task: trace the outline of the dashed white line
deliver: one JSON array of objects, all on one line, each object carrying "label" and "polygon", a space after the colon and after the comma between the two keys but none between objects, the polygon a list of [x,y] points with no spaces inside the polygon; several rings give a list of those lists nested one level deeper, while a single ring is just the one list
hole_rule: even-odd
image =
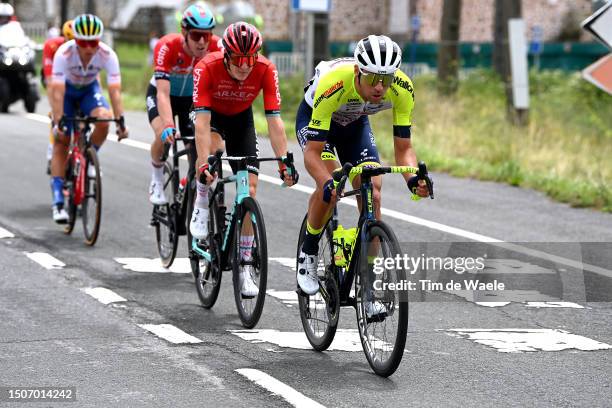
[{"label": "dashed white line", "polygon": [[139,324],[138,326],[154,334],[159,337],[164,339],[174,344],[195,344],[202,343],[202,340],[188,334],[176,327],[172,325],[168,324]]},{"label": "dashed white line", "polygon": [[25,255],[32,260],[45,268],[50,270],[53,269],[61,269],[66,265],[61,261],[47,253],[39,252],[24,252]]},{"label": "dashed white line", "polygon": [[101,287],[97,287],[95,288],[88,288],[80,289],[83,291],[105,305],[118,302],[123,302],[127,301],[126,299],[109,289]]},{"label": "dashed white line", "polygon": [[515,353],[539,351],[559,351],[569,349],[576,349],[586,351],[590,351],[612,349],[611,345],[593,340],[585,337],[573,334],[563,330],[547,329],[451,329],[446,331],[450,336],[469,339],[477,343],[485,345],[493,348],[500,352],[509,353]]},{"label": "dashed white line", "polygon": [[[296,332],[282,331],[274,329],[261,329],[245,330],[228,330],[228,332],[254,344],[259,343],[269,343],[283,348],[287,348],[305,350],[311,350],[312,347],[303,331]],[[357,352],[362,351],[361,341],[357,329],[337,329],[334,340],[327,351]]]},{"label": "dashed white line", "polygon": [[161,264],[160,258],[114,258],[115,261],[122,264],[124,269],[131,270],[137,272],[160,273],[191,273],[191,268],[189,258],[176,258],[170,268],[164,268]]},{"label": "dashed white line", "polygon": [[234,370],[238,373],[261,387],[284,399],[293,406],[299,408],[325,408],[324,406],[313,400],[307,397],[293,388],[285,384],[273,377],[259,370],[247,368],[243,368]]},{"label": "dashed white line", "polygon": [[14,238],[15,236],[14,234],[7,230],[1,227],[0,228],[0,239],[7,238]]}]

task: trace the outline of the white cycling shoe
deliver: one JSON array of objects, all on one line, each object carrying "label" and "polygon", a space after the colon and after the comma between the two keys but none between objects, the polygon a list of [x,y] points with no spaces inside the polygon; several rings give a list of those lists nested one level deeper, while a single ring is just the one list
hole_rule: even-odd
[{"label": "white cycling shoe", "polygon": [[52,209],[53,213],[53,219],[56,223],[61,224],[65,224],[69,221],[69,216],[66,210],[60,205],[53,205]]},{"label": "white cycling shoe", "polygon": [[319,283],[317,275],[318,258],[317,255],[309,255],[301,251],[298,260],[297,282],[301,290],[308,295],[313,295],[317,293],[319,289]]},{"label": "white cycling shoe", "polygon": [[163,188],[163,181],[152,180],[150,184],[149,191],[149,201],[154,205],[163,205],[167,204],[167,200]]},{"label": "white cycling shoe", "polygon": [[387,311],[386,307],[382,302],[378,301],[367,301],[364,306],[367,318],[378,317],[382,317],[386,316]]},{"label": "white cycling shoe", "polygon": [[199,208],[195,207],[193,211],[189,228],[190,228],[190,232],[194,238],[202,240],[207,238],[208,234],[208,226],[209,208]]},{"label": "white cycling shoe", "polygon": [[254,271],[252,265],[244,265],[240,274],[240,282],[241,293],[244,297],[249,298],[256,297],[259,293],[259,289],[254,280],[253,275]]}]

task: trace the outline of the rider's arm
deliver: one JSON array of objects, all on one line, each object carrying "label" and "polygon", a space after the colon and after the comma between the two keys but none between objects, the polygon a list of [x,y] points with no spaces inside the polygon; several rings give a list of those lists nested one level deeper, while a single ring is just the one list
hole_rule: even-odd
[{"label": "rider's arm", "polygon": [[[394,143],[395,161],[398,166],[408,166],[417,167],[417,161],[416,154],[412,146],[411,139],[394,136]],[[414,174],[407,173],[402,174],[407,182]]]},{"label": "rider's arm", "polygon": [[265,73],[263,80],[263,85],[264,107],[267,121],[270,140],[275,155],[280,156],[285,155],[287,151],[287,140],[283,121],[280,116],[281,101],[277,70],[274,64],[270,63]]},{"label": "rider's arm", "polygon": [[[397,71],[396,76],[400,79],[391,86],[394,88],[393,92],[388,92],[388,95],[392,95],[393,101],[393,125],[394,143],[395,161],[398,166],[417,166],[417,158],[411,142],[411,118],[414,105],[414,90],[411,80],[401,71]],[[407,182],[414,174],[402,174]]]},{"label": "rider's arm", "polygon": [[195,125],[195,131],[196,145],[198,160],[198,165],[205,164],[207,159],[210,154],[211,146],[211,111],[201,111],[196,114]]},{"label": "rider's arm", "polygon": [[53,120],[57,123],[62,117],[64,113],[63,109],[63,105],[65,92],[65,82],[52,82],[52,86],[50,87],[51,97],[51,102],[52,114]]},{"label": "rider's arm", "polygon": [[114,116],[119,119],[123,114],[123,107],[121,93],[121,76],[118,58],[115,52],[109,48],[109,57],[106,61],[105,67],[107,76],[107,80],[109,96],[110,98]]},{"label": "rider's arm", "polygon": [[164,127],[173,127],[174,125],[171,103],[170,98],[170,81],[166,79],[156,79],[157,99],[157,105],[160,118],[162,119],[162,123]]}]

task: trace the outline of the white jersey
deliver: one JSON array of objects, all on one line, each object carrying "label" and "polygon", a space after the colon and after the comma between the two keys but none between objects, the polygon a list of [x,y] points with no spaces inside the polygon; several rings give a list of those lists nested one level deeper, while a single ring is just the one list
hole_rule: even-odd
[{"label": "white jersey", "polygon": [[99,73],[102,69],[106,70],[107,80],[108,85],[121,84],[121,77],[118,59],[117,55],[114,50],[104,43],[100,41],[98,49],[90,61],[87,67],[83,67],[81,60],[78,53],[76,42],[72,39],[59,47],[54,57],[52,74],[53,82],[66,83],[80,87],[88,85],[96,81]]}]

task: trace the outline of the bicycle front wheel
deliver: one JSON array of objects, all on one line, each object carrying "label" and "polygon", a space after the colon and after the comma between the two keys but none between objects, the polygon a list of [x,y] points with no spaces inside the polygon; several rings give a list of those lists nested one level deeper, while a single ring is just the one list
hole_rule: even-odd
[{"label": "bicycle front wheel", "polygon": [[[96,150],[90,146],[86,151],[86,162],[84,198],[82,204],[82,217],[85,239],[86,244],[90,246],[94,245],[98,237],[101,223],[102,201],[102,185],[100,173],[100,166]],[[95,175],[90,176],[88,171],[91,166],[95,171]]]},{"label": "bicycle front wheel", "polygon": [[[308,340],[313,348],[318,351],[324,351],[330,346],[335,336],[339,317],[340,308],[339,304],[340,298],[335,266],[334,261],[333,234],[330,222],[328,222],[321,235],[319,246],[317,271],[321,288],[315,295],[307,295],[298,290],[298,299],[301,322]],[[307,217],[304,217],[299,237],[296,258],[296,269],[306,230]]]},{"label": "bicycle front wheel", "polygon": [[[262,312],[266,295],[268,259],[267,254],[267,244],[264,220],[261,210],[257,202],[251,197],[246,197],[240,205],[240,217],[235,227],[235,239],[233,247],[233,260],[232,264],[233,274],[234,297],[240,318],[244,327],[251,328],[257,324]],[[251,283],[244,281],[250,279]]]},{"label": "bicycle front wheel", "polygon": [[73,158],[69,157],[67,163],[65,173],[65,188],[68,193],[66,199],[65,207],[69,217],[67,224],[64,228],[64,234],[71,234],[74,228],[76,222],[77,214],[77,206],[74,201],[75,187],[76,176],[74,174],[74,168],[72,164],[72,159]]},{"label": "bicycle front wheel", "polygon": [[408,302],[406,292],[399,290],[386,290],[388,284],[405,282],[405,270],[400,268],[386,269],[381,273],[375,275],[372,260],[378,258],[390,258],[395,259],[400,253],[400,246],[394,233],[387,225],[380,221],[375,221],[367,226],[365,242],[360,245],[356,267],[357,267],[355,283],[356,309],[359,333],[364,352],[370,365],[375,373],[380,376],[387,377],[394,373],[399,365],[403,356],[407,333],[408,315]]},{"label": "bicycle front wheel", "polygon": [[155,221],[155,227],[157,247],[161,262],[163,267],[168,268],[171,266],[175,258],[178,244],[177,224],[176,217],[177,206],[174,201],[176,196],[176,183],[173,177],[173,166],[166,161],[163,168],[163,186],[165,197],[169,200],[167,204],[161,205],[154,205],[153,212],[153,217]]},{"label": "bicycle front wheel", "polygon": [[[197,293],[203,307],[207,308],[212,308],[218,297],[221,285],[222,276],[221,253],[220,249],[222,244],[223,236],[224,211],[220,209],[216,200],[213,200],[209,213],[209,223],[208,252],[210,256],[210,261],[194,250],[190,250],[190,261],[192,272],[195,278],[195,282]],[[193,245],[189,240],[189,246]]]}]

